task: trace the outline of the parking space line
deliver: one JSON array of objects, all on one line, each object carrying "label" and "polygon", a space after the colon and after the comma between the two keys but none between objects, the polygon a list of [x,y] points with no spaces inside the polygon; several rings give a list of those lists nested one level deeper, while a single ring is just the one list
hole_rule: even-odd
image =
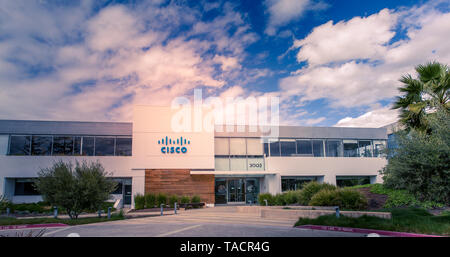
[{"label": "parking space line", "polygon": [[155,237],[162,237],[170,235],[184,231],[198,227],[203,226],[200,224],[196,225],[195,225],[184,228],[177,230],[161,234],[160,234]]},{"label": "parking space line", "polygon": [[72,228],[72,226],[67,226],[69,227],[65,227],[58,230],[48,232],[44,234],[43,235],[44,238],[45,236],[53,234],[59,232]]}]

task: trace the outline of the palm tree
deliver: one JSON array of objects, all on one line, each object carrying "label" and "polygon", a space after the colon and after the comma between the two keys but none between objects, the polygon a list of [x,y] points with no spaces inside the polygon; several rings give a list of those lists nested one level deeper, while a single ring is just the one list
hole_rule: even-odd
[{"label": "palm tree", "polygon": [[400,122],[408,128],[412,128],[428,132],[430,132],[426,116],[435,113],[437,109],[442,109],[448,112],[450,109],[449,95],[450,83],[450,72],[448,66],[435,62],[419,65],[415,69],[418,74],[418,78],[414,79],[410,74],[404,75],[400,80],[404,85],[398,89],[404,95],[397,97],[397,98],[392,109],[401,109]]}]

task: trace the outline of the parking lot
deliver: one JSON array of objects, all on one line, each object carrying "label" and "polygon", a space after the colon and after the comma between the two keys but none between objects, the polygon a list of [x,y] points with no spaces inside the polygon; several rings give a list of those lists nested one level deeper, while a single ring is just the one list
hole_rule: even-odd
[{"label": "parking lot", "polygon": [[[294,228],[295,220],[283,219],[270,219],[262,218],[250,213],[237,213],[233,207],[225,207],[219,207],[185,211],[175,215],[156,216],[152,217],[129,219],[124,220],[92,224],[45,229],[44,237],[65,237],[74,233],[82,237],[166,237],[325,237],[341,237],[366,236],[363,234],[347,233],[343,232],[324,231]],[[30,229],[23,229],[19,230],[6,230],[0,231],[0,235],[7,236],[15,236],[22,233],[24,234],[29,233]],[[42,229],[32,229],[35,234]]]}]

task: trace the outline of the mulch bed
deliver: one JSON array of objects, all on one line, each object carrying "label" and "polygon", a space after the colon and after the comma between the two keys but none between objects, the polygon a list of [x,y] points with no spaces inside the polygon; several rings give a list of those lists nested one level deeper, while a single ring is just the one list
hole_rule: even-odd
[{"label": "mulch bed", "polygon": [[373,210],[382,209],[384,205],[387,200],[388,196],[387,195],[371,193],[370,191],[370,187],[366,187],[368,188],[360,188],[356,190],[360,192],[367,198],[368,202],[368,210]]}]

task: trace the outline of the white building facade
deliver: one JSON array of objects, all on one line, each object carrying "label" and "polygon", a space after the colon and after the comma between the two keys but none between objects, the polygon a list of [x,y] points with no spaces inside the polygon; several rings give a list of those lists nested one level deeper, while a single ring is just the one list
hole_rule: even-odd
[{"label": "white building facade", "polygon": [[222,126],[216,126],[214,131],[196,131],[186,132],[174,131],[171,125],[175,110],[163,107],[135,106],[133,123],[105,122],[32,121],[0,120],[0,193],[16,203],[41,201],[42,198],[32,185],[40,169],[49,167],[56,161],[99,161],[114,180],[118,182],[117,190],[112,193],[112,198],[121,199],[125,206],[133,206],[133,196],[137,194],[165,192],[169,194],[186,195],[190,196],[199,195],[204,202],[211,206],[215,204],[251,204],[257,202],[257,194],[268,192],[274,194],[289,190],[301,189],[303,183],[313,180],[343,186],[383,182],[379,172],[388,162],[381,152],[386,147],[387,133],[386,128],[354,128],[278,126],[279,135],[275,138],[263,137],[263,133],[256,132],[245,126],[239,131],[226,129]]}]

